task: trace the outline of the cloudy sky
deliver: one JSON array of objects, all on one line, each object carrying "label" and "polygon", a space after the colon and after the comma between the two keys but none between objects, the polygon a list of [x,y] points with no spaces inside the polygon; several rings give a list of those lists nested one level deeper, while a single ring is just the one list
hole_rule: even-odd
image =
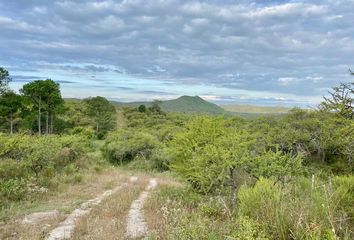
[{"label": "cloudy sky", "polygon": [[332,85],[352,80],[347,69],[354,66],[354,0],[271,1],[267,0],[248,1],[214,0],[205,1],[161,0],[75,0],[69,1],[49,0],[0,0],[0,65],[8,69],[13,77],[12,88],[19,89],[24,83],[37,79],[51,78],[61,84],[63,96],[80,98],[99,95],[116,100],[127,101],[176,98],[181,95],[197,95],[217,103],[248,103],[262,105],[305,106],[317,104]]}]

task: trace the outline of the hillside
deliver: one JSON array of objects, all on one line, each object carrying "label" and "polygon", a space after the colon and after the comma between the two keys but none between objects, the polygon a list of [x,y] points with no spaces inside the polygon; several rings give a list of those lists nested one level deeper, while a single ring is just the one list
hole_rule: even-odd
[{"label": "hillside", "polygon": [[222,114],[225,112],[222,108],[217,105],[204,100],[198,96],[182,96],[182,97],[175,99],[171,100],[163,101],[161,105],[162,109],[166,111],[178,112],[197,113],[207,113],[216,115],[218,114]]},{"label": "hillside", "polygon": [[219,105],[226,111],[235,113],[239,113],[258,114],[279,114],[288,113],[290,109],[291,108],[281,107],[267,107],[263,106],[247,105],[243,105],[233,104],[231,105]]},{"label": "hillside", "polygon": [[[198,96],[182,96],[178,98],[170,100],[162,101],[160,106],[163,111],[172,112],[195,113],[203,113],[215,115],[222,114],[226,113],[223,109],[217,105],[204,100]],[[136,107],[140,105],[151,106],[152,102],[133,102],[127,103],[115,102],[111,102],[117,106],[123,106]]]},{"label": "hillside", "polygon": [[[182,96],[176,99],[161,101],[160,105],[162,110],[168,112],[196,113],[200,114],[202,113],[215,115],[224,114],[231,116],[239,116],[243,118],[253,119],[259,116],[268,115],[273,115],[284,114],[289,112],[290,108],[282,107],[270,107],[250,105],[240,105],[236,104],[228,105],[217,105],[213,103],[207,101],[203,99],[198,96]],[[136,102],[123,102],[111,101],[115,106],[120,107],[137,107],[140,105],[144,105],[149,108],[152,104],[152,102],[147,102],[142,101]],[[65,101],[71,102],[82,101],[79,99],[69,98]]]}]

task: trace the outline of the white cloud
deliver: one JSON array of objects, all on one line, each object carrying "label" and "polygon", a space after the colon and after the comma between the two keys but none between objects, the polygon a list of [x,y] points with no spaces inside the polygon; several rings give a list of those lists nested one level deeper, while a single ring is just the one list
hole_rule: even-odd
[{"label": "white cloud", "polygon": [[[131,0],[116,1],[110,0],[60,1],[28,0],[12,0],[10,4],[2,4],[0,15],[0,44],[7,47],[1,50],[0,61],[6,65],[17,65],[19,69],[25,63],[28,68],[38,61],[57,63],[88,63],[116,66],[130,76],[146,79],[159,79],[167,85],[180,84],[196,84],[200,88],[211,87],[258,92],[265,91],[281,94],[293,94],[292,98],[314,95],[320,96],[326,93],[325,89],[352,78],[345,72],[353,63],[352,59],[354,50],[353,1],[320,1],[316,0],[304,1],[235,1]],[[201,93],[206,96],[217,95]]]},{"label": "white cloud", "polygon": [[300,81],[300,79],[292,77],[282,77],[278,78],[278,83],[279,81],[280,85],[286,86],[292,83]]}]

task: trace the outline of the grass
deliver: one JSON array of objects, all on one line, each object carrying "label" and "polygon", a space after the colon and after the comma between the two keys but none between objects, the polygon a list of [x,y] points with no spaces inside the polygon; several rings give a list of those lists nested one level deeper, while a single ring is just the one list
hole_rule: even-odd
[{"label": "grass", "polygon": [[[97,196],[106,190],[118,185],[129,180],[128,179],[129,175],[115,168],[108,168],[99,173],[95,171],[90,171],[83,173],[83,181],[79,183],[61,183],[57,190],[38,196],[34,199],[14,203],[8,208],[0,213],[0,239],[37,239],[45,233],[49,231],[51,227],[59,223],[65,216],[76,208],[82,203]],[[25,215],[36,212],[48,211],[56,209],[61,213],[59,218],[48,223],[50,226],[45,225],[41,226],[29,226],[18,224],[23,219]]]},{"label": "grass", "polygon": [[[102,202],[100,206],[95,207],[88,216],[86,216],[79,221],[75,230],[73,239],[125,239],[124,235],[126,227],[126,218],[132,202],[137,199],[140,193],[147,185],[150,178],[155,176],[158,180],[159,185],[163,186],[180,185],[167,173],[144,173],[130,170],[123,168],[109,167],[105,166],[102,170],[98,171],[91,170],[82,173],[83,181],[76,183],[61,183],[57,189],[37,197],[34,199],[13,203],[10,208],[5,211],[1,212],[0,231],[0,239],[30,239],[42,239],[74,210],[80,206],[83,202],[96,197],[108,189],[112,189],[124,183],[129,184]],[[50,211],[55,209],[60,212],[58,217],[41,223],[30,225],[20,224],[25,215],[36,212]],[[129,183],[130,176],[137,176],[139,180],[135,183]],[[162,223],[156,218],[156,225],[150,227],[155,228]],[[149,212],[154,213],[157,209],[150,208]]]},{"label": "grass", "polygon": [[146,205],[146,215],[150,228],[155,230],[150,232],[149,239],[250,239],[334,239],[352,239],[354,234],[352,213],[353,195],[353,177],[334,177],[331,183],[321,181],[317,183],[315,189],[311,190],[309,179],[301,178],[292,183],[280,184],[268,179],[261,179],[254,185],[243,185],[238,194],[238,204],[234,211],[231,211],[227,202],[227,195],[198,195],[187,186],[163,186],[151,196]]},{"label": "grass", "polygon": [[290,108],[282,107],[270,107],[262,106],[248,105],[244,105],[232,104],[230,105],[219,105],[225,110],[231,112],[241,113],[268,114],[278,114],[287,113],[291,110]]},{"label": "grass", "polygon": [[126,187],[110,197],[110,198],[103,202],[99,208],[95,208],[88,216],[83,218],[78,223],[74,233],[73,239],[125,239],[124,237],[126,226],[126,217],[130,208],[132,202],[137,198],[139,194],[145,187],[148,181],[146,177],[140,177],[136,183],[131,183]]}]

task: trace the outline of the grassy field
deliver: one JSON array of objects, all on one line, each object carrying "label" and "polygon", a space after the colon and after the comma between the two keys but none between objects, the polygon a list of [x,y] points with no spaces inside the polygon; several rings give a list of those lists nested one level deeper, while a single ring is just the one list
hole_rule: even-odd
[{"label": "grassy field", "polygon": [[230,112],[243,113],[262,114],[281,114],[288,113],[291,108],[281,107],[268,107],[264,106],[246,105],[241,105],[234,104],[230,105],[220,105],[223,109]]}]

